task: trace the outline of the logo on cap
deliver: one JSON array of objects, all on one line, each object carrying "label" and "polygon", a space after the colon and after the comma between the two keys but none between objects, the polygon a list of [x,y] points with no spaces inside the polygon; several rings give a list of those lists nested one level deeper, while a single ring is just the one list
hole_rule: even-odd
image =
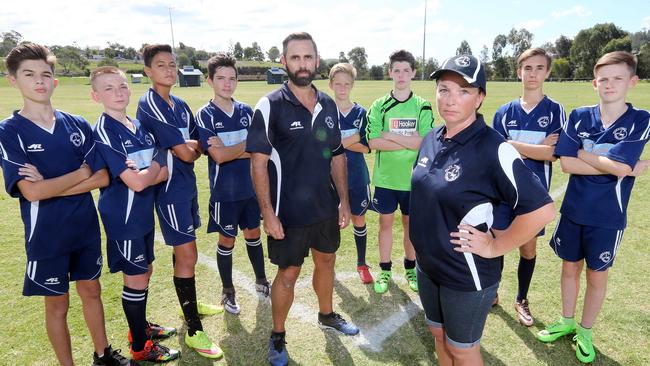
[{"label": "logo on cap", "polygon": [[471,61],[469,57],[467,56],[459,56],[455,61],[456,65],[462,67],[466,67],[470,66]]}]

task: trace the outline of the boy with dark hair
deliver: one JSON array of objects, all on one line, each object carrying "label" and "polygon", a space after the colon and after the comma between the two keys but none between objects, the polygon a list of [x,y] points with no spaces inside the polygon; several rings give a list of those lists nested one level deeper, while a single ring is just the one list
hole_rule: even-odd
[{"label": "boy with dark hair", "polygon": [[150,323],[145,319],[149,280],[153,269],[154,251],[154,186],[167,178],[166,160],[165,153],[155,150],[155,137],[142,127],[139,121],[129,118],[126,113],[131,94],[125,73],[112,65],[94,69],[90,77],[93,100],[103,105],[104,110],[94,127],[94,136],[99,156],[107,167],[111,180],[109,185],[101,189],[98,206],[106,234],[108,263],[111,273],[122,272],[124,281],[122,293],[122,306],[129,326],[128,339],[131,344],[130,351],[135,360],[142,361],[165,362],[179,357],[179,352],[160,345],[151,339],[166,338],[176,333],[176,329]]},{"label": "boy with dark hair", "polygon": [[411,184],[411,174],[422,138],[433,128],[433,115],[430,103],[412,92],[410,84],[416,73],[415,66],[415,59],[411,53],[405,50],[399,50],[390,55],[389,75],[393,81],[393,89],[386,95],[374,101],[369,110],[366,135],[370,149],[376,150],[375,165],[372,179],[375,189],[372,208],[380,214],[378,235],[381,272],[374,284],[375,293],[382,294],[387,291],[392,277],[392,232],[394,213],[399,205],[402,216],[404,256],[404,265],[409,286],[413,291],[418,291],[415,263],[415,251],[409,237],[409,200]]},{"label": "boy with dark hair", "polygon": [[174,283],[181,308],[188,327],[184,338],[187,345],[197,351],[201,356],[209,358],[220,358],[223,354],[220,348],[210,340],[204,332],[199,314],[214,314],[223,310],[206,304],[198,304],[196,299],[195,268],[198,256],[195,231],[201,225],[198,210],[196,180],[193,170],[195,160],[201,156],[193,113],[184,101],[170,93],[176,82],[178,72],[175,58],[169,45],[147,45],[144,50],[145,72],[152,82],[152,87],[140,98],[136,118],[155,136],[157,148],[171,150],[167,157],[167,164],[169,175],[167,181],[159,184],[156,199],[156,208],[162,233],[166,244],[172,246],[174,251]]},{"label": "boy with dark hair", "polygon": [[57,359],[61,365],[74,365],[67,319],[69,304],[69,281],[76,281],[76,287],[82,302],[84,317],[94,343],[93,366],[135,364],[112,349],[107,340],[99,279],[102,267],[101,240],[98,219],[90,190],[108,185],[108,174],[97,157],[90,124],[84,119],[52,108],[51,97],[57,84],[54,74],[55,57],[43,46],[27,42],[11,50],[6,58],[9,83],[20,91],[24,103],[22,109],[0,123],[0,149],[6,192],[19,200],[25,231],[27,261],[23,296],[44,296],[46,330]]},{"label": "boy with dark hair", "polygon": [[263,249],[260,234],[260,212],[253,188],[250,172],[250,154],[245,151],[247,135],[253,113],[250,107],[231,98],[237,87],[237,73],[235,57],[224,53],[219,53],[208,60],[208,83],[214,91],[214,97],[196,113],[196,120],[201,148],[209,154],[208,168],[210,187],[210,202],[208,232],[218,232],[217,263],[223,287],[221,302],[227,312],[238,315],[241,309],[236,300],[232,276],[232,254],[237,234],[237,226],[243,230],[248,256],[256,276],[256,289],[264,298],[270,295],[270,285],[265,274]]},{"label": "boy with dark hair", "polygon": [[[634,177],[646,170],[648,161],[638,161],[650,134],[650,113],[635,108],[626,101],[627,92],[639,82],[636,73],[636,57],[628,52],[616,51],[602,56],[594,67],[594,79],[592,83],[600,99],[598,105],[578,108],[572,111],[567,122],[563,126],[555,152],[560,158],[563,171],[571,174],[561,209],[561,216],[549,245],[562,260],[561,290],[562,300],[562,318],[537,334],[537,338],[543,342],[552,342],[565,335],[575,334],[573,339],[576,343],[576,357],[583,363],[593,362],[596,355],[592,339],[592,327],[605,299],[609,267],[613,265],[627,223],[626,212],[634,182]],[[577,324],[574,318],[582,271],[585,264],[587,282],[581,322]]]},{"label": "boy with dark hair", "polygon": [[[551,59],[542,48],[532,48],[522,52],[517,61],[517,73],[522,82],[523,88],[522,96],[500,107],[493,118],[493,128],[512,144],[521,155],[525,164],[539,177],[544,187],[549,191],[552,171],[552,162],[557,159],[554,152],[559,135],[559,131],[566,118],[563,106],[546,96],[543,91],[543,84],[551,70]],[[535,266],[537,237],[519,247],[520,256],[517,274],[518,280],[518,291],[514,306],[520,323],[526,326],[532,326],[534,322],[527,297]],[[510,225],[515,216],[513,209],[506,204],[501,204],[495,208],[493,230],[494,234],[498,236]],[[542,236],[543,230],[536,236]]]}]

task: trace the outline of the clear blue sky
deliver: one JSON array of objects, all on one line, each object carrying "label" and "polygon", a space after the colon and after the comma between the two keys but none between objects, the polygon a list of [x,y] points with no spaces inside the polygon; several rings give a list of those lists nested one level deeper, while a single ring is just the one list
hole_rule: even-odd
[{"label": "clear blue sky", "polygon": [[[356,46],[365,46],[370,64],[383,64],[391,51],[401,48],[408,49],[418,57],[422,55],[424,1],[398,0],[327,1],[276,0],[272,1],[172,0],[120,1],[93,0],[39,1],[13,1],[11,6],[3,6],[0,11],[0,31],[16,30],[23,34],[25,39],[46,44],[71,44],[75,42],[80,46],[105,46],[108,41],[121,43],[138,49],[142,43],[171,42],[168,7],[172,6],[175,41],[211,51],[227,50],[230,44],[238,41],[245,47],[257,40],[264,52],[274,45],[280,47],[282,39],[290,32],[304,30],[313,34],[323,58],[336,58],[340,51],[347,51]],[[506,33],[513,27],[524,27],[534,34],[534,46],[553,40],[562,34],[572,37],[581,29],[603,22],[613,22],[624,29],[631,32],[650,27],[650,6],[647,0],[614,1],[562,1],[556,0],[533,3],[525,0],[473,1],[428,0],[426,57],[436,57],[440,61],[453,54],[463,38],[468,41],[476,55],[485,43],[490,49],[494,38],[498,33]]]}]

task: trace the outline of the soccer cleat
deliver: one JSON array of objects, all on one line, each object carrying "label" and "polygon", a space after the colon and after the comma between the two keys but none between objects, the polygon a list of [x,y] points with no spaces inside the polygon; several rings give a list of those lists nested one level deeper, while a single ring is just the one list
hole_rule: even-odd
[{"label": "soccer cleat", "polygon": [[271,285],[266,278],[259,280],[258,279],[259,283],[256,283],[255,288],[259,295],[266,298],[270,296],[271,292]]},{"label": "soccer cleat", "polygon": [[518,319],[521,324],[528,327],[532,326],[534,322],[532,315],[529,308],[529,303],[527,299],[523,299],[520,301],[516,301],[514,305],[515,309],[517,313]]},{"label": "soccer cleat", "polygon": [[137,366],[138,364],[136,361],[130,360],[121,355],[121,349],[113,350],[110,344],[104,351],[103,357],[98,357],[97,353],[93,353],[93,366]]},{"label": "soccer cleat", "polygon": [[[224,309],[222,306],[214,305],[197,301],[197,310],[199,315],[208,316],[223,313]],[[179,316],[184,317],[183,311],[182,308],[179,308]]]},{"label": "soccer cleat", "polygon": [[234,288],[230,289],[224,289],[224,292],[222,294],[222,298],[221,303],[226,311],[234,315],[238,315],[240,312],[240,306],[236,303],[235,292]]},{"label": "soccer cleat", "polygon": [[[149,322],[146,331],[146,335],[148,339],[164,339],[168,338],[173,335],[177,332],[176,328],[163,326],[153,323]],[[129,343],[133,343],[132,335],[129,329],[128,335],[128,339]]]},{"label": "soccer cleat", "polygon": [[583,363],[590,363],[594,361],[596,354],[595,350],[593,346],[591,330],[584,329],[582,326],[578,326],[576,330],[576,335],[572,338],[576,343],[576,356],[579,361]]},{"label": "soccer cleat", "polygon": [[360,279],[363,284],[369,284],[373,282],[373,278],[372,275],[369,270],[369,266],[364,264],[365,265],[361,265],[357,266],[357,271],[359,274]]},{"label": "soccer cleat", "polygon": [[215,344],[211,341],[203,331],[196,331],[195,336],[191,336],[187,332],[184,339],[187,346],[193,349],[200,355],[207,358],[214,359],[221,358],[223,355],[223,351]]},{"label": "soccer cleat", "polygon": [[575,333],[576,329],[576,325],[574,320],[572,319],[561,318],[561,319],[542,330],[537,333],[537,339],[545,343],[552,342],[563,336]]},{"label": "soccer cleat", "polygon": [[381,294],[385,293],[388,289],[389,282],[391,281],[392,276],[392,272],[390,271],[382,270],[380,274],[378,279],[374,282],[374,290],[377,294]]},{"label": "soccer cleat", "polygon": [[353,324],[348,322],[344,319],[336,312],[332,312],[331,314],[327,315],[318,314],[318,322],[319,326],[323,329],[331,329],[336,330],[345,335],[355,335],[359,333],[359,328]]},{"label": "soccer cleat", "polygon": [[406,269],[405,274],[407,280],[409,285],[410,289],[415,292],[418,292],[418,285],[416,271],[413,267],[412,269]]},{"label": "soccer cleat", "polygon": [[159,363],[166,362],[176,359],[180,356],[180,352],[178,350],[170,349],[152,341],[148,340],[145,344],[145,347],[140,351],[134,351],[131,349],[131,354],[134,360],[141,361],[146,361]]},{"label": "soccer cleat", "polygon": [[269,341],[268,355],[268,359],[269,363],[273,366],[284,366],[288,364],[288,353],[285,346],[286,342],[284,337],[274,336],[272,335]]}]

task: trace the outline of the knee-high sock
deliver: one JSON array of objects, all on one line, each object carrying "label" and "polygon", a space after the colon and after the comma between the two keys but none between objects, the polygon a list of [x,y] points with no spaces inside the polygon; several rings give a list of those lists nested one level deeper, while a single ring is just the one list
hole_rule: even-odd
[{"label": "knee-high sock", "polygon": [[232,256],[233,248],[228,248],[218,243],[217,250],[217,265],[219,272],[220,277],[222,282],[223,288],[233,288],[232,273]]},{"label": "knee-high sock", "polygon": [[188,328],[188,334],[193,337],[197,330],[203,331],[197,308],[195,277],[186,278],[174,277],[174,283],[177,294]]},{"label": "knee-high sock", "polygon": [[147,324],[145,315],[146,311],[146,290],[135,290],[124,285],[122,295],[122,305],[132,337],[133,342],[131,347],[133,351],[141,351],[144,347],[147,340],[146,331]]},{"label": "knee-high sock", "polygon": [[536,257],[531,259],[527,259],[523,257],[520,257],[518,269],[518,288],[517,301],[527,298],[528,291],[531,283],[534,270],[536,262]]},{"label": "knee-high sock", "polygon": [[264,263],[264,255],[262,243],[261,238],[257,237],[259,238],[246,239],[247,248],[247,252],[250,262],[252,266],[257,280],[264,279],[266,278]]},{"label": "knee-high sock", "polygon": [[353,231],[357,252],[357,264],[358,266],[366,264],[365,261],[367,241],[367,225],[360,226],[362,227],[353,226]]}]

